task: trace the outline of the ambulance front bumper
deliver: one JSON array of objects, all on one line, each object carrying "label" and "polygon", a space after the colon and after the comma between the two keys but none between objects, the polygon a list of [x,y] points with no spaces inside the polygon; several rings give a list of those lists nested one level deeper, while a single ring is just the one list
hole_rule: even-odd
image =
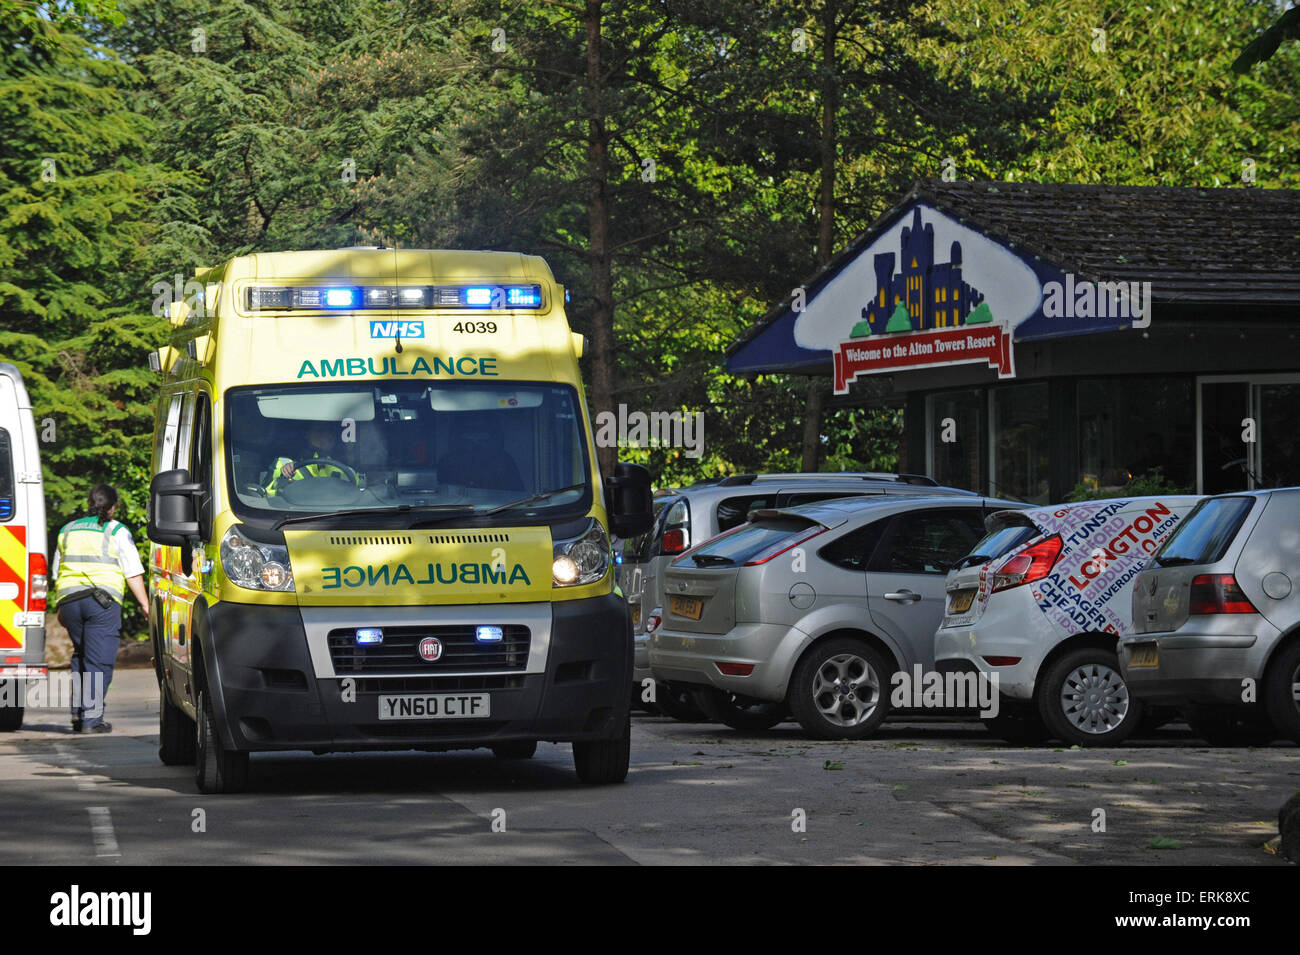
[{"label": "ambulance front bumper", "polygon": [[[529,606],[539,618],[525,669],[455,673],[412,655],[411,668],[397,675],[337,670],[321,630],[373,625],[376,617],[400,621],[404,627],[438,627],[453,618],[498,621],[515,605],[331,608],[327,611],[220,602],[208,608],[209,635],[203,652],[213,694],[213,708],[226,746],[242,751],[449,749],[481,747],[512,740],[570,741],[612,738],[622,733],[628,709],[633,647],[626,604],[621,597],[613,595]],[[485,694],[488,716],[427,719],[380,719],[393,696],[440,697],[457,713],[481,711]]]}]

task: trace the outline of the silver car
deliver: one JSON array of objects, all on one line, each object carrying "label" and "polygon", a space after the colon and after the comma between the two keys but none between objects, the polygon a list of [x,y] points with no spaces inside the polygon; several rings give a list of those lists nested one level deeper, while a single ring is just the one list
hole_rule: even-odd
[{"label": "silver car", "polygon": [[[650,609],[663,605],[662,574],[668,564],[691,547],[744,523],[750,513],[760,508],[791,507],[838,497],[894,495],[931,495],[939,493],[976,498],[973,492],[937,486],[933,479],[921,475],[880,472],[821,472],[781,474],[741,474],[703,482],[686,488],[662,490],[654,498],[656,521],[649,532],[625,542],[618,580],[631,608],[635,644],[633,690],[638,699],[642,694],[642,682],[650,675],[646,623]],[[699,713],[684,704],[679,693],[669,699],[669,708],[687,718]],[[664,698],[667,689],[657,686],[657,694]]]},{"label": "silver car", "polygon": [[975,496],[931,495],[837,499],[793,509],[764,509],[751,514],[748,522],[676,558],[664,573],[663,624],[650,636],[650,666],[655,679],[676,688],[689,687],[708,714],[735,728],[756,729],[774,725],[792,713],[809,735],[836,740],[870,737],[890,710],[890,681],[895,672],[932,671],[934,636],[945,607],[945,574],[982,536],[987,513],[1026,505]]},{"label": "silver car", "polygon": [[1134,632],[1121,638],[1119,660],[1130,691],[1141,700],[1180,704],[1193,731],[1215,743],[1271,739],[1280,735],[1300,743],[1300,487],[1221,495],[1206,499],[1182,522],[1135,581],[1132,600]]}]

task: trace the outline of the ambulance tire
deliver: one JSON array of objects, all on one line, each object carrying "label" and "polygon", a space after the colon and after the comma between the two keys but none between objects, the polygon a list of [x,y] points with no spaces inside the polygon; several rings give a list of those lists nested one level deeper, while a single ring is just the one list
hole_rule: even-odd
[{"label": "ambulance tire", "polygon": [[201,686],[197,702],[195,776],[198,787],[202,793],[237,793],[246,789],[249,772],[249,756],[247,752],[229,751],[225,748],[216,729],[214,716],[209,707],[208,692],[206,686]]},{"label": "ambulance tire", "polygon": [[25,711],[22,705],[11,706],[5,705],[0,707],[0,732],[10,732],[19,730],[22,725]]},{"label": "ambulance tire", "polygon": [[160,688],[159,726],[160,734],[159,757],[164,765],[189,765],[195,763],[196,735],[195,723],[178,707],[172,703],[165,688]]},{"label": "ambulance tire", "polygon": [[491,747],[493,753],[498,759],[513,760],[531,759],[537,750],[537,740],[516,740],[496,744]]},{"label": "ambulance tire", "polygon": [[576,774],[583,783],[594,785],[607,785],[625,781],[630,766],[630,745],[631,723],[629,714],[626,718],[622,734],[614,739],[583,741],[576,741],[572,744]]},{"label": "ambulance tire", "polygon": [[[1066,653],[1051,662],[1041,674],[1036,690],[1039,712],[1052,737],[1071,745],[1104,747],[1119,745],[1132,736],[1143,719],[1145,706],[1132,695],[1123,680],[1116,653],[1101,647],[1083,646]],[[1085,727],[1094,717],[1104,718],[1108,723],[1117,716],[1118,720],[1111,728],[1097,732]]]}]

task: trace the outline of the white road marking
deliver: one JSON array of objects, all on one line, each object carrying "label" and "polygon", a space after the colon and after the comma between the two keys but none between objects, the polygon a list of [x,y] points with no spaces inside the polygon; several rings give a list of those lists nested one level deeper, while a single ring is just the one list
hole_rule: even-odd
[{"label": "white road marking", "polygon": [[87,807],[95,846],[95,856],[100,857],[120,857],[120,852],[112,824],[110,810],[106,807]]}]

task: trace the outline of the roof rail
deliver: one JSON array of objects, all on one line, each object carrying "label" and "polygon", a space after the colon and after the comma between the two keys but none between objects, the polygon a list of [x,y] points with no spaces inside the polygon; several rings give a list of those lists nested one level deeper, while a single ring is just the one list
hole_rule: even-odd
[{"label": "roof rail", "polygon": [[840,480],[850,481],[857,480],[904,483],[912,485],[938,487],[938,482],[927,475],[910,473],[843,471],[839,472],[748,473],[732,475],[717,481],[718,486],[746,486],[761,482],[792,482]]}]

